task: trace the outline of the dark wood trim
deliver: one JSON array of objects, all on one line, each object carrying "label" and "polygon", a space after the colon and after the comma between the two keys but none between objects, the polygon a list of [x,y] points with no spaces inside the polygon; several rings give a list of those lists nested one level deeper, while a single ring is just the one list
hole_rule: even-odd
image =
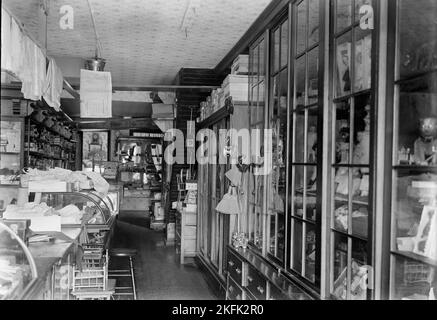
[{"label": "dark wood trim", "polygon": [[[221,87],[219,86],[195,85],[145,85],[141,86],[113,86],[111,91],[152,91],[156,90],[163,91],[173,91],[186,90],[193,91],[210,92],[216,89]],[[79,90],[81,86],[77,85],[73,85],[71,90]]]},{"label": "dark wood trim", "polygon": [[325,39],[325,14],[326,6],[330,5],[324,0],[319,0],[319,26],[318,59],[319,63],[318,78],[318,103],[317,142],[317,179],[317,190],[321,190],[317,192],[316,203],[316,224],[315,228],[316,232],[316,249],[315,272],[315,284],[320,295],[321,291],[321,287],[322,279],[321,280],[322,254],[322,206],[323,194],[322,196],[323,185],[325,177],[323,175],[323,146],[324,124],[324,90],[325,86],[324,79],[325,63],[329,63],[329,61],[325,61],[325,50],[326,46]]},{"label": "dark wood trim", "polygon": [[292,119],[293,111],[292,113],[294,98],[294,63],[293,54],[295,50],[293,41],[294,37],[293,34],[294,30],[293,25],[294,25],[293,14],[293,4],[290,2],[288,6],[288,27],[289,33],[287,41],[288,41],[288,74],[287,76],[288,80],[287,97],[288,95],[287,116],[287,162],[288,164],[286,174],[286,182],[287,186],[286,191],[286,200],[285,229],[284,262],[284,269],[287,269],[290,262],[291,244],[290,234],[291,236],[291,219],[288,217],[291,216],[292,200],[291,192],[292,166],[289,165],[292,161],[293,142],[292,144],[293,134]]},{"label": "dark wood trim", "polygon": [[397,18],[397,0],[389,0],[388,5],[388,33],[387,56],[390,62],[387,66],[386,102],[385,106],[386,110],[385,137],[385,148],[386,152],[385,157],[386,163],[385,167],[390,169],[384,171],[384,187],[383,185],[384,198],[388,201],[384,201],[383,210],[384,214],[383,219],[382,250],[381,269],[381,274],[384,275],[381,285],[381,299],[389,299],[390,293],[390,276],[392,271],[390,265],[391,256],[390,251],[391,239],[392,189],[392,173],[391,166],[393,162],[393,140],[394,102],[395,86],[394,88],[395,74],[395,60],[388,57],[396,57],[396,40]]},{"label": "dark wood trim", "polygon": [[232,65],[233,61],[237,56],[243,52],[249,47],[251,43],[264,33],[266,29],[268,29],[274,20],[281,11],[287,7],[290,0],[273,0],[266,8],[249,28],[246,32],[240,39],[237,43],[221,61],[217,65],[214,70],[218,74],[225,73],[228,68]]},{"label": "dark wood trim", "polygon": [[135,129],[150,128],[150,130],[156,126],[151,118],[134,118],[130,119],[108,119],[104,121],[84,123],[78,123],[78,130],[91,130],[95,129],[102,130],[112,130],[131,129]]},{"label": "dark wood trim", "polygon": [[293,116],[295,88],[295,84],[294,77],[295,79],[294,67],[295,63],[294,58],[296,36],[295,35],[296,29],[294,19],[295,15],[294,4],[290,2],[289,9],[289,51],[288,55],[289,61],[289,78],[288,76],[289,84],[289,95],[288,118],[289,129],[288,152],[289,156],[287,160],[289,168],[287,174],[288,183],[290,186],[290,190],[287,194],[288,198],[287,204],[286,227],[286,247],[285,270],[289,270],[291,261],[292,247],[293,246],[291,237],[292,233],[292,217],[291,219],[292,211],[291,212],[293,199],[291,187],[291,183],[293,178],[292,171],[293,147],[294,149],[293,140],[294,136],[293,135],[294,130],[293,125]]}]

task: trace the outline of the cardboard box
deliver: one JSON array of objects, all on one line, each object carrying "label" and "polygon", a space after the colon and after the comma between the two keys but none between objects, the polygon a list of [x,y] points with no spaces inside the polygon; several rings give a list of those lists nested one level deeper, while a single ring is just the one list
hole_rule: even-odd
[{"label": "cardboard box", "polygon": [[232,96],[233,101],[237,101],[248,102],[248,75],[231,75],[233,74],[227,76],[222,85],[222,90],[223,88],[225,98]]},{"label": "cardboard box", "polygon": [[154,104],[156,103],[152,104],[152,119],[172,118],[172,120],[175,116],[174,111],[174,105],[172,104]]},{"label": "cardboard box", "polygon": [[244,74],[248,74],[249,70],[249,55],[239,55],[233,62],[232,66],[231,67],[231,74],[240,75]]}]

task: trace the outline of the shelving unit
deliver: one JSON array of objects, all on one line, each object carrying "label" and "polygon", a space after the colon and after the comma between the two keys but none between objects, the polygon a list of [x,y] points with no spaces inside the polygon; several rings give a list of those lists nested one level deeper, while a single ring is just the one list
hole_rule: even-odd
[{"label": "shelving unit", "polygon": [[[66,130],[58,125],[56,129],[34,119],[32,115],[25,118],[26,126],[24,148],[24,166],[44,170],[56,167],[72,170],[76,170],[76,148],[78,140],[78,135],[77,131],[72,124],[65,121],[69,130]],[[48,115],[51,117],[56,117],[56,115]]]}]

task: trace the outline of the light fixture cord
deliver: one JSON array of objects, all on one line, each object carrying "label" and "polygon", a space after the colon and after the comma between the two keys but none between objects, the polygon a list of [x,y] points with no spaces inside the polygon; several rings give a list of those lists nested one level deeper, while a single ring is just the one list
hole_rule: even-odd
[{"label": "light fixture cord", "polygon": [[96,56],[99,56],[100,58],[101,53],[103,50],[98,34],[96,27],[95,19],[94,15],[94,11],[90,0],[87,0],[88,5],[90,10],[93,26],[96,40]]}]

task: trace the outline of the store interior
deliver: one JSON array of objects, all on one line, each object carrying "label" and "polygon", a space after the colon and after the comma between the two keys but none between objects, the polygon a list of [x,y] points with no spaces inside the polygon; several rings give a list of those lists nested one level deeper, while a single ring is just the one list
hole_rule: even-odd
[{"label": "store interior", "polygon": [[3,0],[1,38],[0,216],[0,300],[436,300],[437,287],[437,6],[434,0],[226,0],[132,0],[125,6],[114,0]]}]

